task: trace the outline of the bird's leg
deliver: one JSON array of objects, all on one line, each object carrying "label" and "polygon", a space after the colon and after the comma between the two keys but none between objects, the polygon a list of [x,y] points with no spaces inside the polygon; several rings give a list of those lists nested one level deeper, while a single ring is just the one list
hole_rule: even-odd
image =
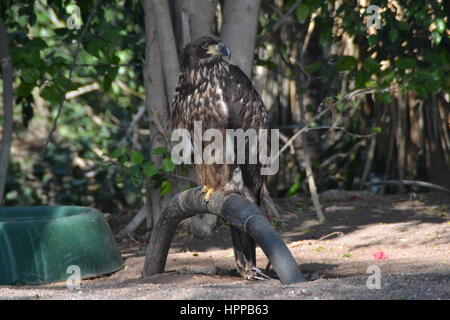
[{"label": "bird's leg", "polygon": [[211,187],[205,186],[203,186],[202,191],[204,194],[206,191],[205,199],[208,200],[209,200],[212,194],[214,193],[215,189]]}]

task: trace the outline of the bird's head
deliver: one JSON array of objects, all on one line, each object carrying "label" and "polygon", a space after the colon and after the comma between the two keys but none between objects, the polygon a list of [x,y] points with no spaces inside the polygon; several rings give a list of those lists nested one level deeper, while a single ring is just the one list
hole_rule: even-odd
[{"label": "bird's head", "polygon": [[186,68],[199,66],[205,64],[212,63],[220,61],[222,57],[226,57],[230,58],[231,54],[230,50],[217,36],[213,35],[206,35],[208,36],[203,36],[198,39],[187,44],[183,51],[182,56],[182,67]]}]

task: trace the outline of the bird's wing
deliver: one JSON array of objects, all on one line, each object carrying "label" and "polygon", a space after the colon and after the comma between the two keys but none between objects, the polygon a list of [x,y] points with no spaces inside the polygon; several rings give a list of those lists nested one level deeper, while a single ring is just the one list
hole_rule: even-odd
[{"label": "bird's wing", "polygon": [[[224,93],[229,115],[229,123],[228,127],[231,129],[242,129],[246,131],[253,128],[258,134],[260,129],[269,129],[269,122],[267,112],[264,103],[256,90],[253,86],[250,80],[240,68],[230,64],[230,75],[225,84]],[[261,175],[261,165],[259,161],[259,157],[257,157],[257,164],[249,164],[247,160],[245,164],[240,165],[241,170],[245,186],[255,195],[258,205],[260,201],[261,191],[265,177]],[[249,144],[245,143],[245,148],[249,148]],[[236,146],[241,149],[244,146]]]},{"label": "bird's wing", "polygon": [[186,129],[188,128],[188,121],[189,119],[186,113],[190,110],[189,105],[186,98],[190,94],[190,90],[187,87],[186,83],[183,78],[183,74],[181,74],[174,98],[171,108],[171,112],[172,124],[173,129],[183,128]]}]

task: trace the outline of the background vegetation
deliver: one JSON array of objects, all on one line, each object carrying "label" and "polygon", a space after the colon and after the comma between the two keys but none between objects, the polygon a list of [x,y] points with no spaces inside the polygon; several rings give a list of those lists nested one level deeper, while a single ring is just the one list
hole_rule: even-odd
[{"label": "background vegetation", "polygon": [[[357,189],[372,188],[365,183],[383,180],[420,180],[450,187],[450,58],[449,3],[445,1],[405,0],[388,1],[294,0],[235,1],[199,0],[144,1],[130,0],[98,1],[3,0],[0,4],[0,27],[7,36],[1,39],[2,73],[2,153],[7,159],[8,117],[13,121],[11,156],[5,180],[4,205],[46,205],[63,204],[93,206],[105,212],[122,214],[139,210],[146,202],[150,217],[154,217],[166,198],[174,191],[192,184],[186,169],[177,170],[168,157],[168,146],[163,132],[169,131],[168,108],[178,73],[178,53],[189,40],[210,32],[220,34],[231,49],[237,63],[251,76],[269,110],[273,127],[282,129],[284,143],[322,111],[329,108],[329,112],[314,120],[303,136],[295,139],[281,158],[280,173],[270,180],[269,188],[273,196],[285,196],[331,189]],[[7,107],[8,81],[7,62],[8,50],[11,56],[13,96],[13,111],[9,116]],[[374,17],[367,10],[370,4],[380,7],[379,29],[366,23]],[[407,187],[401,185],[377,187],[379,192],[403,192]]]}]

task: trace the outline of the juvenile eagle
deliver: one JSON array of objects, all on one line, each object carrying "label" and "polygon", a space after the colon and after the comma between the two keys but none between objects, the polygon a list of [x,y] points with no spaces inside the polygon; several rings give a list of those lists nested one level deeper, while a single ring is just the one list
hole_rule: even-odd
[{"label": "juvenile eagle", "polygon": [[[249,79],[239,67],[224,61],[223,57],[230,57],[230,51],[220,39],[212,34],[200,38],[186,45],[182,53],[181,62],[181,72],[172,107],[172,119],[173,129],[183,128],[188,130],[193,138],[194,121],[202,121],[202,131],[212,128],[220,130],[225,138],[225,129],[241,129],[245,131],[252,128],[258,133],[260,129],[268,129],[269,125],[266,109],[263,102]],[[261,207],[265,180],[261,172],[261,165],[259,161],[255,164],[238,164],[234,163],[216,164],[196,164],[195,169],[198,182],[202,186],[207,198],[216,190],[221,190],[227,193],[239,193]],[[239,272],[244,278],[249,279],[257,276],[255,249],[255,241],[246,233],[230,226],[235,258]],[[248,156],[249,142],[244,145],[235,146],[234,150],[225,150],[224,153],[232,152],[236,154],[236,148],[245,148]]]}]

